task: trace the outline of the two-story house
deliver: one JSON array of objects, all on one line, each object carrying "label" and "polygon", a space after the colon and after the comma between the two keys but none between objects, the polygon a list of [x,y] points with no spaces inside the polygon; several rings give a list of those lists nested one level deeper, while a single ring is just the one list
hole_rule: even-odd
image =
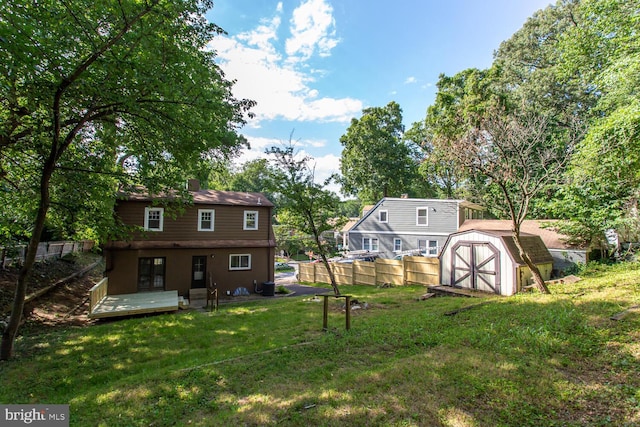
[{"label": "two-story house", "polygon": [[437,256],[442,246],[450,234],[456,232],[462,223],[467,219],[477,219],[483,217],[483,206],[462,200],[402,198],[383,198],[358,221],[351,228],[348,232],[349,250],[377,252],[381,257],[390,258],[402,253],[419,252],[426,256]]},{"label": "two-story house", "polygon": [[127,194],[117,203],[116,214],[124,224],[139,226],[140,230],[125,240],[107,242],[104,246],[106,275],[108,279],[110,295],[128,294],[139,292],[177,290],[179,295],[187,297],[190,289],[207,287],[215,284],[222,295],[231,295],[241,286],[253,293],[263,282],[273,282],[274,275],[275,240],[272,229],[272,212],[274,205],[260,193],[200,190],[197,182],[191,180],[189,189],[194,203],[171,212],[170,205],[162,205],[162,199],[142,194]]}]

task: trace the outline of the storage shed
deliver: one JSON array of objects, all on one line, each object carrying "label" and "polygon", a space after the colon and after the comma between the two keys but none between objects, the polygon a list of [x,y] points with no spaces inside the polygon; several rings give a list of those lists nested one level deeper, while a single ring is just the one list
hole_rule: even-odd
[{"label": "storage shed", "polygon": [[[562,234],[558,230],[561,221],[555,220],[526,220],[522,222],[520,230],[524,233],[540,236],[545,245],[548,249],[553,259],[553,270],[552,275],[557,277],[563,275],[566,270],[575,268],[576,266],[586,264],[589,260],[589,248],[571,243],[569,236]],[[500,230],[506,232],[510,232],[512,225],[512,220],[504,220],[468,219],[460,227],[458,231],[477,230]]]},{"label": "storage shed", "polygon": [[[451,234],[444,245],[440,255],[441,280],[443,285],[485,291],[503,295],[512,295],[520,291],[531,282],[532,274],[520,256],[511,232],[482,230],[468,230]],[[553,260],[548,250],[539,236],[521,233],[522,243],[534,262],[539,268],[544,280],[549,280],[551,275]]]}]

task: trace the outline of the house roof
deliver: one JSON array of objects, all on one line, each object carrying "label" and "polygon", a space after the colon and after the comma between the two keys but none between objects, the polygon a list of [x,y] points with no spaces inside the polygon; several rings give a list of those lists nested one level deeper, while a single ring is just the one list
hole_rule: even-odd
[{"label": "house roof", "polygon": [[351,217],[344,225],[341,230],[342,233],[347,232],[358,222],[360,218],[355,217]]},{"label": "house roof", "polygon": [[414,198],[402,197],[398,198],[390,197],[383,197],[374,205],[368,205],[363,208],[363,213],[362,217],[357,220],[347,231],[353,228],[361,223],[365,219],[374,212],[377,207],[381,205],[387,200],[396,200],[409,201],[413,202],[418,201],[426,203],[435,202],[452,202],[457,204],[461,206],[475,209],[484,210],[484,207],[468,201],[460,199],[434,199]]},{"label": "house roof", "polygon": [[127,241],[110,241],[105,243],[105,249],[173,249],[205,249],[228,248],[255,248],[276,247],[275,239],[265,239],[263,240],[206,240],[162,241],[137,240]]},{"label": "house roof", "polygon": [[[552,220],[524,220],[521,226],[521,232],[530,234],[540,236],[547,248],[552,249],[581,249],[568,243],[568,236],[558,232],[554,225],[558,221]],[[512,226],[511,220],[467,220],[460,226],[459,231],[473,230],[498,231],[504,231],[511,232]]]},{"label": "house roof", "polygon": [[[520,236],[523,248],[529,255],[534,264],[553,263],[553,258],[542,240],[540,236],[521,232]],[[451,237],[463,234],[478,233],[493,236],[499,238],[503,243],[509,255],[514,262],[520,265],[525,264],[520,254],[511,231],[503,230],[481,230],[469,229],[471,230],[459,231],[450,235],[445,246],[449,244]]]},{"label": "house roof", "polygon": [[364,205],[362,209],[362,216],[364,216],[365,215],[375,207],[375,205]]},{"label": "house roof", "polygon": [[[445,202],[443,201],[453,202],[461,206],[475,209],[480,210],[485,210],[485,207],[475,203],[462,199],[444,199],[422,198],[414,198],[402,197],[398,198],[390,197],[386,197],[377,202],[376,206],[385,200],[397,200],[420,201],[425,203],[436,202]],[[374,205],[370,208],[373,209]]]},{"label": "house roof", "polygon": [[[189,191],[192,196],[194,204],[249,206],[259,206],[274,207],[274,204],[265,197],[262,193],[252,192],[243,192],[212,190]],[[153,196],[142,192],[140,193],[120,193],[125,200],[134,201],[143,201],[145,202],[160,199],[171,199],[176,197],[172,195]]]}]

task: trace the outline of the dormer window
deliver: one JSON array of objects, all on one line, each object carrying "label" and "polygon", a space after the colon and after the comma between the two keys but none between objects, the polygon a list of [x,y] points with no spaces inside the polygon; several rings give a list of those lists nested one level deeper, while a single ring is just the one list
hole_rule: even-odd
[{"label": "dormer window", "polygon": [[214,231],[215,213],[214,209],[198,209],[198,231]]},{"label": "dormer window", "polygon": [[383,210],[379,211],[379,222],[383,223],[387,223],[388,221],[388,211],[386,210]]},{"label": "dormer window", "polygon": [[163,220],[164,208],[159,208],[145,207],[144,229],[148,231],[163,231]]},{"label": "dormer window", "polygon": [[428,208],[426,207],[420,207],[416,209],[416,225],[419,226],[428,226]]},{"label": "dormer window", "polygon": [[244,211],[244,220],[243,229],[246,230],[258,230],[258,211]]}]

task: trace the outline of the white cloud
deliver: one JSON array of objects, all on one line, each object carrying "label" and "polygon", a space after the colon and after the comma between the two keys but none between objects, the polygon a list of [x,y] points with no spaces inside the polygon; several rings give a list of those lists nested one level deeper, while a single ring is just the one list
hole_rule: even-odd
[{"label": "white cloud", "polygon": [[[321,157],[316,157],[312,163],[315,163],[315,182],[322,183],[333,174],[340,174],[340,157],[333,154],[328,154]],[[340,194],[340,186],[333,181],[330,185],[325,187],[325,189],[335,192],[336,194]]]},{"label": "white cloud", "polygon": [[[310,156],[309,166],[314,167],[314,179],[316,183],[321,184],[332,175],[340,173],[340,157],[333,154],[329,154],[319,157],[313,157],[301,147],[308,146],[315,146],[323,145],[326,141],[312,140],[296,140],[294,135],[293,143],[296,148],[296,157],[300,158],[304,156]],[[239,158],[234,161],[235,165],[240,165],[250,161],[262,158],[270,158],[265,152],[266,149],[274,146],[281,147],[289,142],[288,141],[258,137],[248,137],[247,138],[251,146],[251,150],[244,150]],[[340,195],[340,185],[333,182],[324,188]]]},{"label": "white cloud", "polygon": [[286,40],[284,51],[278,36],[283,19],[282,2],[277,5],[272,17],[263,20],[253,30],[232,36],[218,36],[210,43],[210,47],[216,51],[219,63],[228,78],[236,81],[233,90],[235,97],[255,100],[258,104],[252,110],[257,117],[249,122],[248,127],[260,127],[260,121],[281,119],[290,121],[333,122],[347,123],[363,109],[361,100],[348,97],[336,98],[323,96],[313,85],[323,74],[322,70],[312,69],[305,62],[314,55],[328,55],[339,39],[335,38],[335,25],[331,7],[326,0],[307,0],[293,11],[291,19],[291,37]]},{"label": "white cloud", "polygon": [[416,77],[412,76],[409,76],[404,82],[404,84],[413,84],[417,82],[417,81]]},{"label": "white cloud", "polygon": [[332,6],[323,0],[307,0],[294,10],[290,21],[291,25],[291,37],[286,40],[286,52],[292,61],[303,61],[308,59],[316,52],[321,56],[328,56],[331,50],[338,44],[338,40],[335,35],[335,21],[332,14],[333,10]]}]

